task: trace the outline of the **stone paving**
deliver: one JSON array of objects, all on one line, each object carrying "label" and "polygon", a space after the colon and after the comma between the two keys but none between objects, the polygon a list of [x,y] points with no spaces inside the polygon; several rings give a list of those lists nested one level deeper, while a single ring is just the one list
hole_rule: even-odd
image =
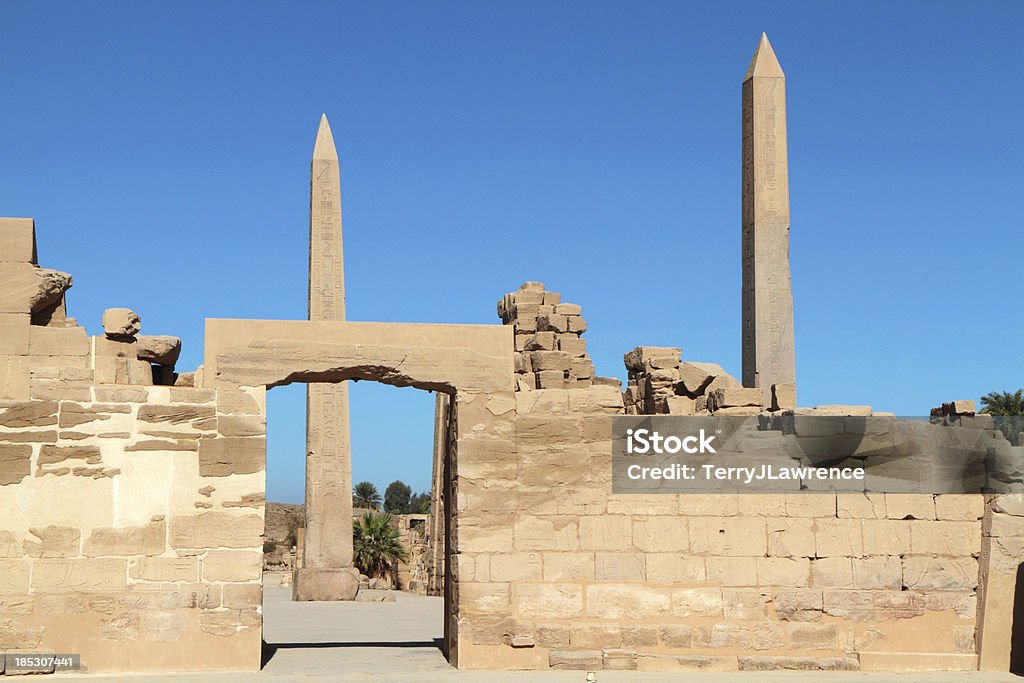
[{"label": "stone paving", "polygon": [[[324,681],[391,681],[414,682],[447,681],[517,683],[530,681],[585,682],[586,671],[529,671],[517,672],[457,671],[448,666],[438,647],[442,634],[443,599],[398,593],[396,603],[319,602],[292,603],[289,588],[266,588],[264,600],[266,652],[264,669],[259,673],[216,674],[87,676],[91,680],[115,683],[143,680],[165,680],[183,683],[235,683],[252,680],[273,682]],[[977,672],[889,673],[827,672],[689,673],[652,673],[597,671],[598,683],[699,680],[711,683],[766,681],[770,680],[814,683],[869,683],[883,681],[937,683],[989,683],[1019,681],[1014,675]],[[79,674],[55,674],[51,679],[84,678]]]}]

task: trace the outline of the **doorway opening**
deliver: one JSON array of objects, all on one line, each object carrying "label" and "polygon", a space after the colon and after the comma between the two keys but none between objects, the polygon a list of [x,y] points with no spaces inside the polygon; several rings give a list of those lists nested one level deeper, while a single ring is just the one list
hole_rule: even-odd
[{"label": "doorway opening", "polygon": [[[386,667],[389,675],[426,669],[447,667],[447,614],[451,613],[451,598],[444,595],[445,533],[444,460],[437,435],[437,404],[447,405],[447,395],[369,381],[348,381],[350,431],[352,516],[355,564],[362,574],[356,601],[320,602],[292,602],[291,572],[302,566],[305,531],[304,501],[306,474],[306,383],[295,383],[267,391],[267,492],[263,611],[264,645],[263,668],[277,671],[317,671],[319,666],[369,672]],[[381,548],[396,547],[399,552],[381,557]],[[374,552],[381,564],[373,563]]]}]

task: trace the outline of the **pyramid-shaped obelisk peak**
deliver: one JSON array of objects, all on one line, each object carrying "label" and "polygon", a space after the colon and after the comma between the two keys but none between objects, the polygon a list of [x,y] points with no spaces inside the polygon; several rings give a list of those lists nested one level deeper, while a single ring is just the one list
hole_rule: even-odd
[{"label": "pyramid-shaped obelisk peak", "polygon": [[326,114],[322,114],[318,130],[313,154],[313,158],[337,160],[338,156],[334,141],[333,136]]},{"label": "pyramid-shaped obelisk peak", "polygon": [[756,49],[744,78],[744,82],[754,77],[785,78],[785,75],[766,34],[762,33],[757,49]]}]

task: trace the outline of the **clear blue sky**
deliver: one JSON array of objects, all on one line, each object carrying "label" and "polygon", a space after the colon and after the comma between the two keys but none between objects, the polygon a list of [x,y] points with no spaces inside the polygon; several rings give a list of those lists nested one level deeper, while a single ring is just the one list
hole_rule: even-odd
[{"label": "clear blue sky", "polygon": [[[943,401],[1024,386],[1024,317],[1019,300],[1024,241],[1024,80],[1020,44],[1024,2],[749,2],[517,2],[276,3],[3,2],[0,10],[0,215],[35,216],[42,264],[73,273],[70,312],[95,335],[104,308],[129,305],[143,316],[143,332],[183,337],[182,370],[201,363],[204,317],[305,318],[309,157],[321,111],[329,115],[342,164],[348,316],[351,320],[496,323],[495,301],[524,280],[539,280],[584,307],[590,348],[600,374],[624,377],[622,354],[637,344],[682,346],[685,359],[715,361],[738,374],[740,361],[740,83],[761,31],[766,31],[788,76],[793,277],[800,404],[853,403],[913,416]],[[352,390],[354,476],[383,486],[399,477],[419,490],[429,486],[432,396],[363,382]],[[302,387],[271,391],[268,496],[273,500],[301,500],[304,433]]]}]

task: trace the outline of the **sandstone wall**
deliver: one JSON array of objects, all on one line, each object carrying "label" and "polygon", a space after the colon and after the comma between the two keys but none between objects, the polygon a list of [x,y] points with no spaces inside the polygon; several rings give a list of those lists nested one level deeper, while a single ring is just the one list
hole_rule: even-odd
[{"label": "sandstone wall", "polygon": [[255,670],[259,668],[261,628],[261,574],[263,526],[265,430],[263,390],[235,391],[172,387],[91,385],[91,371],[77,370],[75,374],[41,368],[31,374],[29,400],[0,402],[0,651],[80,653],[84,667],[92,671]]},{"label": "sandstone wall", "polygon": [[[610,495],[611,416],[624,413],[621,396],[613,387],[518,391],[514,414],[515,448],[496,438],[479,451],[459,450],[459,577],[462,667],[658,669],[976,669],[975,634],[984,501],[981,495],[858,494]],[[470,433],[495,420],[480,413],[481,425],[468,425]]]}]

